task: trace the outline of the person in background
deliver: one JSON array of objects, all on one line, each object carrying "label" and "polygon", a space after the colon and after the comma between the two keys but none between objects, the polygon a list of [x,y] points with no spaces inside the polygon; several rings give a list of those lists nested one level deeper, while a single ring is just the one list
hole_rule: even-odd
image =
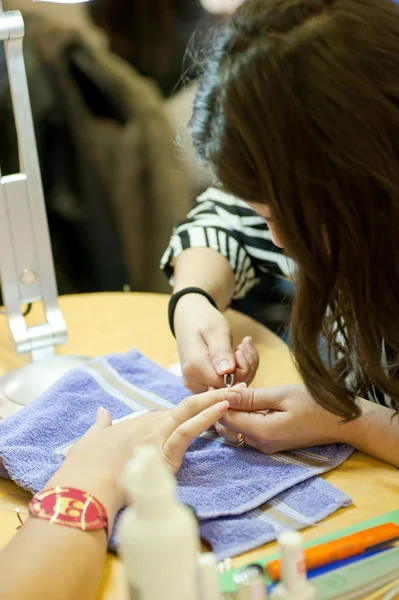
[{"label": "person in background", "polygon": [[195,77],[197,71],[190,69],[190,56],[186,57],[187,49],[193,36],[198,40],[216,19],[206,11],[199,0],[147,0],[143,2],[139,0],[92,0],[87,7],[95,24],[107,33],[110,43],[110,50],[126,60],[139,72],[157,83],[165,98],[175,93],[182,85]]},{"label": "person in background", "polygon": [[[144,444],[153,444],[158,446],[166,463],[175,473],[179,470],[185,453],[193,439],[213,425],[225,414],[229,404],[220,395],[219,401],[215,401],[211,394],[188,398],[171,410],[154,412],[132,419],[128,419],[112,426],[111,416],[107,410],[99,407],[95,423],[82,439],[70,449],[63,464],[43,489],[49,490],[59,487],[67,487],[86,492],[103,505],[108,518],[108,530],[110,534],[116,514],[127,502],[119,485],[121,471],[137,446]],[[94,600],[97,596],[105,566],[107,545],[106,528],[88,531],[55,524],[41,518],[30,517],[6,547],[0,551],[0,595],[3,600]]]},{"label": "person in background", "polygon": [[[185,221],[176,227],[162,266],[172,280],[175,292],[194,285],[206,291],[218,308],[199,292],[182,295],[175,306],[173,322],[187,385],[196,390],[223,386],[222,373],[245,370],[249,381],[256,367],[255,350],[248,339],[236,350],[232,347],[230,330],[222,312],[233,298],[245,294],[264,269],[272,269],[281,276],[288,276],[295,264],[296,289],[291,322],[291,349],[305,384],[272,389],[242,390],[225,395],[233,405],[216,429],[231,442],[244,437],[246,444],[267,453],[340,441],[398,466],[399,427],[396,413],[399,406],[398,356],[399,348],[399,270],[399,81],[399,7],[391,0],[247,0],[224,23],[216,35],[195,98],[190,130],[199,161],[212,169],[220,188],[207,191]],[[323,357],[319,341],[325,335],[327,360]],[[283,246],[289,258],[282,256]]]},{"label": "person in background", "polygon": [[157,83],[166,98],[174,94],[184,85],[198,76],[196,53],[201,51],[202,38],[218,20],[220,16],[233,10],[242,0],[147,0],[143,2],[139,0],[91,0],[88,6],[89,13],[95,24],[105,32],[109,38],[111,51],[122,57],[143,75],[149,77]]},{"label": "person in background", "polygon": [[192,198],[206,189],[210,183],[210,177],[206,169],[201,169],[196,161],[190,144],[186,126],[191,110],[192,102],[196,87],[195,81],[199,74],[199,65],[198,56],[201,55],[209,33],[222,16],[232,10],[241,0],[147,0],[143,2],[136,0],[91,0],[85,7],[98,30],[105,33],[109,43],[110,50],[127,61],[140,73],[156,83],[165,99],[165,111],[178,140],[176,152],[182,165],[187,171],[192,188]]}]

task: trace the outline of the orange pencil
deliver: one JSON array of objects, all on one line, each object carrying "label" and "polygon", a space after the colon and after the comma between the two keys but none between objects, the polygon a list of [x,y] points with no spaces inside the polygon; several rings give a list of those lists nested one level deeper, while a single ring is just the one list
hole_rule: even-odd
[{"label": "orange pencil", "polygon": [[[399,526],[393,523],[383,524],[363,531],[340,538],[336,540],[305,549],[304,551],[305,565],[307,571],[341,560],[383,547],[396,540],[399,539]],[[264,567],[267,574],[273,582],[277,581],[280,577],[280,560],[277,559],[270,562]]]}]

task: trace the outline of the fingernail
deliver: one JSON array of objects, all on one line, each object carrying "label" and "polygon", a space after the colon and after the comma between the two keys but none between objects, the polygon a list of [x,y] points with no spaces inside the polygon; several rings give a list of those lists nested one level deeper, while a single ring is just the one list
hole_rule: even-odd
[{"label": "fingernail", "polygon": [[246,337],[244,341],[249,347],[253,347],[254,345],[254,343],[252,337],[248,336],[249,337]]},{"label": "fingernail", "polygon": [[246,382],[241,382],[237,384],[233,387],[245,387],[246,389],[247,385]]},{"label": "fingernail", "polygon": [[230,407],[229,406],[229,404],[227,401],[223,401],[214,406],[215,407],[217,412],[222,414],[226,412],[226,408]]},{"label": "fingernail", "polygon": [[241,396],[237,392],[229,391],[224,396],[224,400],[228,401],[231,406],[240,404],[241,402]]},{"label": "fingernail", "polygon": [[218,370],[219,374],[222,374],[230,369],[232,365],[231,364],[228,360],[222,360],[218,365]]},{"label": "fingernail", "polygon": [[238,348],[236,352],[236,357],[239,364],[241,365],[242,361],[245,360],[244,349],[242,348],[243,349]]},{"label": "fingernail", "polygon": [[102,418],[103,418],[106,413],[104,407],[100,406],[97,410],[97,418],[101,419]]}]

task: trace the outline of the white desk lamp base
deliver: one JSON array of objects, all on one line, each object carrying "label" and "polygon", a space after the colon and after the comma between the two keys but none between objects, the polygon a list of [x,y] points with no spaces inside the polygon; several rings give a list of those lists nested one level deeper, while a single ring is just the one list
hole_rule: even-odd
[{"label": "white desk lamp base", "polygon": [[10,372],[0,378],[0,416],[5,417],[16,412],[31,402],[48,389],[59,379],[68,372],[73,369],[83,367],[89,359],[87,357],[79,356],[56,355],[52,357],[35,362],[32,362]]},{"label": "white desk lamp base", "polygon": [[[0,1],[0,41],[4,42],[6,62],[18,142],[20,172],[3,176],[0,169],[0,284],[12,341],[17,354],[30,354],[32,362],[0,378],[0,416],[4,417],[15,412],[35,399],[71,369],[82,366],[89,359],[78,356],[55,355],[55,347],[67,343],[67,329],[58,302],[58,295],[39,164],[23,52],[24,24],[21,13],[17,11],[4,12]],[[44,321],[35,325],[27,325],[20,307],[38,302],[42,304]]]}]

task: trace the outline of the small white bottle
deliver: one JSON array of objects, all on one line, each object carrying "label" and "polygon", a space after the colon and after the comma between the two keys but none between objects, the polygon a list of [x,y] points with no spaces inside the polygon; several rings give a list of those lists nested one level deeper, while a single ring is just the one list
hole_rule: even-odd
[{"label": "small white bottle", "polygon": [[316,600],[316,589],[308,580],[305,565],[301,534],[296,531],[286,531],[281,534],[278,539],[281,555],[281,582],[275,586],[271,593],[271,600]]},{"label": "small white bottle", "polygon": [[197,594],[198,600],[221,600],[221,593],[219,585],[219,575],[216,557],[211,551],[206,553],[200,553],[197,558],[198,578],[198,590]]},{"label": "small white bottle", "polygon": [[169,469],[164,463],[157,448],[152,446],[142,446],[128,463],[123,474],[122,483],[127,492],[131,505],[123,512],[118,528],[120,545],[119,550],[124,565],[129,586],[131,600],[196,600],[197,557],[200,545],[198,525],[193,511],[176,500],[176,481]]}]

